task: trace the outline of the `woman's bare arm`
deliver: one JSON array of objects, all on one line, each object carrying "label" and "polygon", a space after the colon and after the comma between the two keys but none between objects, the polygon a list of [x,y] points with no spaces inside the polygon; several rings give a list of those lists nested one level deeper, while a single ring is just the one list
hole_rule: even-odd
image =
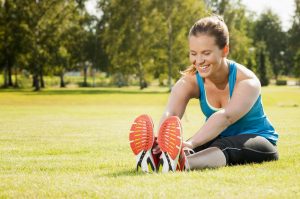
[{"label": "woman's bare arm", "polygon": [[195,77],[193,76],[184,76],[179,80],[178,80],[172,89],[166,108],[162,116],[159,124],[159,128],[161,124],[167,117],[172,116],[177,116],[181,119],[182,118],[188,103],[191,98],[195,98],[199,97],[199,90],[195,81]]},{"label": "woman's bare arm", "polygon": [[[172,116],[177,116],[181,119],[185,111],[187,105],[190,99],[199,97],[199,92],[200,92],[195,79],[195,76],[184,76],[179,80],[177,82],[172,89],[166,108],[162,116],[160,121],[159,126],[160,127],[162,123],[167,117]],[[157,154],[161,152],[160,149],[158,145],[155,145],[157,146],[153,148],[153,154]]]},{"label": "woman's bare arm", "polygon": [[222,131],[242,117],[250,110],[258,98],[260,93],[260,88],[261,88],[259,80],[255,76],[254,78],[250,78],[243,80],[236,84],[236,88],[235,89],[232,97],[230,101],[227,106],[223,109],[213,114],[196,134],[186,142],[183,143],[186,147],[193,148],[204,144],[218,136]]}]

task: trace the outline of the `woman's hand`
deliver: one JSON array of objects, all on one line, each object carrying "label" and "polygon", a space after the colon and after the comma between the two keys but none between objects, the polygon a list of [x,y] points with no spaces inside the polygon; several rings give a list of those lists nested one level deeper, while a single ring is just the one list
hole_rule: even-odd
[{"label": "woman's hand", "polygon": [[153,154],[156,154],[154,155],[161,153],[161,150],[158,144],[157,139],[158,138],[155,138],[154,143],[154,145],[152,150]]},{"label": "woman's hand", "polygon": [[191,142],[189,141],[183,141],[183,146],[181,147],[184,147],[192,149],[194,148]]}]

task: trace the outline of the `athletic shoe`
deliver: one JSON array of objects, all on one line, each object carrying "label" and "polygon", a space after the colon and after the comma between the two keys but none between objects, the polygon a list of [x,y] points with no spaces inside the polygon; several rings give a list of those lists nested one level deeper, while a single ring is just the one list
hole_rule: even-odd
[{"label": "athletic shoe", "polygon": [[195,153],[194,152],[192,149],[186,147],[182,147],[180,152],[177,166],[176,170],[179,171],[189,171],[190,169],[190,167],[187,160],[187,156]]},{"label": "athletic shoe", "polygon": [[140,169],[145,172],[154,172],[156,171],[156,167],[153,156],[151,150],[154,144],[153,122],[152,121],[151,117],[147,115],[141,115],[135,119],[134,122],[131,127],[129,136],[130,146],[132,150],[136,157],[136,170],[139,171]]},{"label": "athletic shoe", "polygon": [[182,143],[182,139],[181,135],[182,129],[180,119],[176,116],[173,116],[166,118],[162,124],[159,130],[158,139],[158,143],[162,152],[161,158],[159,163],[158,170],[164,173],[171,171],[176,171],[177,166],[180,152],[181,152]]}]

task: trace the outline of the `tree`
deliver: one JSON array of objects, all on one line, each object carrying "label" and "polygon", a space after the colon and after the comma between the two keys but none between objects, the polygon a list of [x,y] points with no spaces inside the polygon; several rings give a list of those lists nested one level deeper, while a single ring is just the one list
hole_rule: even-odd
[{"label": "tree", "polygon": [[[89,60],[90,63],[94,58],[92,52],[94,48],[90,49],[89,47],[91,46],[88,40],[92,30],[90,30],[88,24],[91,20],[87,13],[77,9],[81,8],[73,4],[69,12],[68,18],[64,17],[64,26],[60,27],[57,32],[55,46],[54,44],[52,52],[55,56],[54,65],[61,65],[57,68],[56,73],[60,78],[61,83],[60,84],[61,86],[64,85],[64,79],[63,79],[65,71],[75,69],[84,69],[84,77],[83,86],[87,86],[86,75],[87,68],[86,64]],[[62,52],[64,53],[57,53]]]},{"label": "tree", "polygon": [[296,8],[295,13],[293,17],[293,21],[292,26],[288,32],[289,36],[288,47],[289,45],[288,51],[290,59],[294,61],[289,65],[294,67],[289,67],[292,68],[293,68],[293,73],[294,71],[296,77],[300,78],[300,47],[299,49],[300,43],[300,0],[295,0],[295,6]]},{"label": "tree", "polygon": [[[155,6],[156,4],[158,10],[161,14],[161,22],[160,26],[165,27],[162,32],[165,37],[163,37],[161,42],[160,42],[162,50],[165,51],[165,56],[166,60],[162,63],[167,66],[168,76],[168,84],[170,91],[172,86],[172,77],[178,78],[179,74],[178,72],[178,68],[182,70],[190,63],[185,55],[188,50],[187,41],[188,32],[190,27],[199,19],[207,14],[204,4],[200,2],[192,0],[187,1],[173,0],[167,0],[162,2],[157,0]],[[174,67],[175,64],[178,67]]]},{"label": "tree", "polygon": [[[196,0],[180,1],[159,1],[141,0],[143,1],[131,0],[126,2],[118,0],[114,1],[102,0],[100,3],[100,7],[104,13],[101,20],[102,27],[101,38],[103,45],[111,63],[111,71],[120,73],[125,76],[125,81],[132,74],[136,74],[139,79],[140,89],[146,87],[146,75],[153,71],[157,77],[167,72],[169,77],[169,85],[171,85],[171,77],[176,77],[179,69],[185,67],[188,62],[186,57],[187,45],[187,34],[190,27],[197,19],[204,15],[204,7],[202,3]],[[175,72],[174,63],[176,63],[177,74]]]},{"label": "tree", "polygon": [[[0,26],[0,35],[1,43],[0,48],[2,52],[0,58],[1,68],[4,69],[4,75],[5,79],[4,86],[12,86],[12,81],[11,76],[13,68],[23,68],[29,71],[33,76],[33,87],[37,90],[44,86],[43,76],[46,71],[48,73],[55,69],[56,63],[62,72],[70,66],[66,64],[61,65],[61,63],[69,63],[71,60],[70,52],[79,47],[75,45],[73,49],[67,49],[68,43],[73,42],[63,40],[63,33],[77,25],[77,32],[68,32],[72,35],[77,35],[76,41],[78,44],[83,35],[88,35],[85,29],[86,25],[83,18],[87,18],[84,9],[84,0],[74,0],[76,1],[63,0],[65,1],[57,0],[50,1],[40,0],[33,1],[29,0],[6,0],[1,3],[1,7],[0,17],[1,21]],[[71,58],[76,59],[87,56],[82,48],[78,55]],[[83,34],[77,34],[80,30]]]},{"label": "tree", "polygon": [[133,73],[136,73],[139,79],[139,82],[141,89],[145,87],[145,65],[147,65],[150,59],[149,54],[149,47],[151,44],[152,34],[154,34],[154,30],[147,27],[150,22],[148,17],[144,17],[147,15],[151,15],[151,12],[146,13],[150,5],[150,1],[140,1],[136,0],[124,1],[119,0],[111,1],[104,0],[99,2],[104,14],[103,14],[101,22],[104,26],[102,28],[101,39],[103,42],[104,48],[110,60],[111,66],[110,71],[112,72],[119,71],[125,78],[125,82],[118,84],[126,84],[128,76]]},{"label": "tree", "polygon": [[1,53],[2,54],[1,59],[1,64],[0,68],[4,69],[4,83],[3,87],[17,86],[17,81],[13,86],[12,75],[12,69],[16,66],[17,58],[22,50],[22,39],[23,35],[22,18],[18,11],[18,7],[19,3],[21,4],[23,3],[19,1],[15,1],[8,0],[1,2],[0,13],[0,38],[2,45],[0,45]]},{"label": "tree", "polygon": [[257,47],[256,51],[257,61],[258,64],[257,69],[258,77],[260,81],[262,86],[267,86],[269,83],[269,77],[268,70],[269,66],[268,59],[268,53],[266,50],[266,44],[263,42],[259,42],[258,44],[257,42]]},{"label": "tree", "polygon": [[272,66],[272,70],[276,80],[277,80],[278,76],[282,73],[283,68],[282,63],[284,62],[283,59],[283,55],[284,51],[286,48],[286,43],[287,39],[286,34],[282,31],[281,24],[279,17],[270,10],[267,10],[267,11],[261,14],[259,19],[256,21],[255,28],[255,39],[254,37],[255,43],[262,42],[266,43],[266,50],[268,51],[271,65]]}]

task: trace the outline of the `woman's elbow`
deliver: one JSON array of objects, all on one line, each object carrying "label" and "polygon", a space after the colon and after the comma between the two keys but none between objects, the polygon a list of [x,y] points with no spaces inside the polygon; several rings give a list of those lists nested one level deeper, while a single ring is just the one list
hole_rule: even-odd
[{"label": "woman's elbow", "polygon": [[231,125],[236,121],[235,117],[230,113],[224,110],[222,110],[221,112],[220,110],[221,121],[222,123],[225,127],[226,128]]}]

